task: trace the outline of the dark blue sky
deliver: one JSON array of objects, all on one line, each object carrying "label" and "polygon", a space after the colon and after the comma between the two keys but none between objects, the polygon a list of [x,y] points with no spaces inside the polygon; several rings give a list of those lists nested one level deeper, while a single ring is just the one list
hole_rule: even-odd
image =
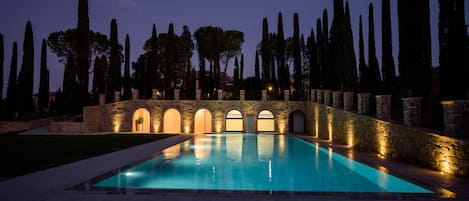
[{"label": "dark blue sky", "polygon": [[[219,26],[224,29],[235,29],[244,32],[246,38],[242,49],[245,56],[245,77],[253,75],[254,58],[256,45],[261,40],[262,18],[266,16],[269,20],[269,26],[271,33],[276,31],[278,11],[283,13],[284,27],[287,36],[292,35],[292,21],[294,12],[299,13],[301,32],[307,37],[311,28],[315,27],[316,19],[322,16],[322,9],[328,9],[330,22],[332,18],[332,0],[304,0],[282,1],[264,0],[238,1],[202,0],[89,0],[91,29],[108,35],[110,30],[110,22],[112,18],[116,18],[118,23],[120,44],[124,42],[125,34],[129,33],[131,41],[131,60],[135,61],[142,52],[143,42],[150,37],[152,24],[156,24],[158,33],[167,32],[169,22],[174,24],[177,34],[181,34],[183,25],[188,25],[192,33],[199,27],[209,25]],[[22,46],[26,21],[31,20],[33,27],[35,46],[35,93],[38,89],[40,50],[41,40],[47,37],[49,33],[75,27],[77,19],[77,0],[0,0],[0,31],[4,36],[5,47],[4,78],[4,92],[7,85],[12,45],[13,41],[18,41],[19,61],[18,72],[21,65]],[[367,41],[368,5],[371,1],[375,7],[376,39],[378,59],[381,59],[381,24],[381,0],[351,0],[352,27],[354,32],[355,48],[358,49],[358,24],[359,14],[363,15],[365,37]],[[48,64],[51,75],[51,92],[61,87],[63,72],[63,66],[54,54],[48,53]],[[438,0],[431,0],[431,8],[432,41],[433,51],[433,64],[438,65],[437,21],[438,17]],[[392,12],[394,54],[397,65],[397,53],[398,49],[396,1],[392,1]],[[196,51],[194,51],[194,66],[198,67]],[[469,21],[467,15],[465,21]],[[466,11],[468,6],[466,1]]]}]

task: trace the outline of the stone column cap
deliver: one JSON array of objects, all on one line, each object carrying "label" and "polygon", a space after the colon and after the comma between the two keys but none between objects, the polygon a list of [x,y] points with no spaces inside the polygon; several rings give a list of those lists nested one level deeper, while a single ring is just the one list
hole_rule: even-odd
[{"label": "stone column cap", "polygon": [[374,97],[391,97],[393,95],[377,95]]},{"label": "stone column cap", "polygon": [[453,104],[457,104],[461,103],[464,104],[469,104],[469,100],[449,100],[445,101],[441,101],[441,104],[446,105]]},{"label": "stone column cap", "polygon": [[424,98],[422,97],[408,97],[404,98],[402,98],[400,99],[404,101],[417,100],[421,100]]}]

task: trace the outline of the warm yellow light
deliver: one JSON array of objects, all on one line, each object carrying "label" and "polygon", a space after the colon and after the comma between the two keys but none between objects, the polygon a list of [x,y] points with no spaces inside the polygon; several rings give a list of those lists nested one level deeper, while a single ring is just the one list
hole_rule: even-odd
[{"label": "warm yellow light", "polygon": [[353,147],[354,145],[354,136],[355,132],[354,127],[354,120],[351,118],[350,118],[346,120],[346,136],[347,144],[349,147]]},{"label": "warm yellow light", "polygon": [[269,91],[272,91],[273,89],[272,85],[271,87],[270,85],[268,88]]},{"label": "warm yellow light", "polygon": [[328,140],[331,141],[333,140],[333,114],[329,112],[328,111],[327,118],[328,134]]},{"label": "warm yellow light", "polygon": [[186,126],[184,127],[184,131],[187,135],[190,131],[190,127],[189,126]]},{"label": "warm yellow light", "polygon": [[120,132],[120,128],[122,124],[123,115],[124,114],[118,113],[114,115],[112,119],[113,129],[114,132],[116,133]]},{"label": "warm yellow light", "polygon": [[318,138],[319,138],[319,106],[316,104],[315,103],[314,109],[314,113],[315,129],[315,137]]},{"label": "warm yellow light", "polygon": [[160,121],[156,120],[154,120],[152,124],[153,128],[153,132],[155,133],[158,133],[160,129]]}]

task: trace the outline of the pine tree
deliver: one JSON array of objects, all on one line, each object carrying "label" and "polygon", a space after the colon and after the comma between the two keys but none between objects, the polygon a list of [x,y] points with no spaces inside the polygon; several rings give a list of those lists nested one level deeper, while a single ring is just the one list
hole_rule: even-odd
[{"label": "pine tree", "polygon": [[0,32],[0,113],[2,113],[3,109],[3,80],[4,74],[3,76],[4,64],[4,41],[3,36]]},{"label": "pine tree", "polygon": [[89,57],[90,53],[89,48],[90,50],[90,38],[89,34],[90,30],[89,26],[88,5],[88,0],[79,0],[78,5],[78,17],[77,28],[78,32],[77,37],[77,64],[78,70],[76,71],[78,75],[79,84],[79,88],[77,93],[76,98],[81,99],[78,101],[79,107],[83,107],[86,103],[88,99],[89,68],[90,64]]},{"label": "pine tree", "polygon": [[20,118],[25,119],[29,119],[34,111],[33,99],[33,95],[34,63],[34,44],[32,27],[30,21],[28,21],[26,26],[23,47],[23,56],[21,69],[19,73],[18,80],[18,100],[17,98],[18,106],[18,113]]},{"label": "pine tree", "polygon": [[7,117],[12,118],[14,118],[17,111],[17,84],[17,44],[15,41],[13,44],[11,61],[7,91],[6,109]]},{"label": "pine tree", "polygon": [[264,18],[263,20],[262,39],[261,46],[262,66],[262,79],[265,85],[266,84],[271,80],[271,74],[270,70],[271,64],[270,66],[271,58],[271,51],[270,44],[269,31],[267,18]]},{"label": "pine tree", "polygon": [[402,0],[398,0],[399,42],[399,72],[401,89],[404,96],[416,96],[425,97],[430,95],[432,85],[431,76],[431,47],[429,9],[429,0],[418,0],[412,1]]},{"label": "pine tree", "polygon": [[381,22],[382,28],[382,74],[384,89],[386,91],[389,93],[392,92],[393,85],[396,79],[395,66],[392,50],[392,34],[391,17],[390,4],[390,0],[383,0],[382,3],[382,24]]},{"label": "pine tree", "polygon": [[469,91],[465,84],[468,74],[469,67],[466,55],[468,51],[468,39],[466,27],[464,6],[465,2],[462,0],[440,0],[439,15],[439,37],[440,55],[439,59],[440,63],[440,73],[441,95],[442,99],[461,99],[465,98],[465,92]]},{"label": "pine tree", "polygon": [[123,89],[123,93],[122,100],[130,100],[132,97],[131,87],[130,68],[130,41],[128,33],[126,36],[125,43],[125,54],[124,71],[124,75],[122,81]]},{"label": "pine tree", "polygon": [[381,73],[380,73],[378,61],[376,55],[375,39],[374,28],[374,17],[373,6],[370,2],[369,7],[369,32],[368,37],[369,35],[368,48],[368,54],[369,76],[369,82],[371,89],[375,91],[378,90],[381,83]]},{"label": "pine tree", "polygon": [[313,29],[311,29],[311,33],[307,40],[307,48],[309,65],[309,85],[310,89],[315,89],[319,88],[320,84],[320,71],[318,61],[318,48],[316,43],[315,34]]},{"label": "pine tree", "polygon": [[119,48],[118,35],[118,29],[116,20],[112,18],[111,22],[110,41],[110,52],[109,65],[109,69],[107,77],[107,81],[106,102],[110,103],[114,101],[114,92],[116,91],[121,92],[121,52]]},{"label": "pine tree", "polygon": [[361,91],[368,92],[370,89],[368,74],[368,67],[365,60],[364,40],[363,33],[363,28],[362,17],[360,14],[359,27],[359,87]]},{"label": "pine tree", "polygon": [[49,71],[47,67],[47,46],[46,39],[43,39],[42,43],[41,60],[40,75],[40,79],[38,97],[38,111],[39,111],[41,115],[45,115],[47,113],[49,106],[49,75]]},{"label": "pine tree", "polygon": [[294,24],[293,43],[293,49],[294,71],[294,86],[295,90],[293,94],[294,96],[293,95],[294,100],[300,100],[304,97],[302,97],[303,92],[302,87],[302,68],[301,51],[300,42],[299,23],[298,14],[294,12],[294,21],[293,26]]},{"label": "pine tree", "polygon": [[353,41],[353,32],[352,32],[350,16],[349,2],[347,1],[345,6],[344,27],[345,31],[344,40],[344,55],[343,74],[344,72],[343,79],[343,83],[342,90],[349,91],[355,90],[358,84],[358,80],[356,66],[356,58],[354,45]]}]

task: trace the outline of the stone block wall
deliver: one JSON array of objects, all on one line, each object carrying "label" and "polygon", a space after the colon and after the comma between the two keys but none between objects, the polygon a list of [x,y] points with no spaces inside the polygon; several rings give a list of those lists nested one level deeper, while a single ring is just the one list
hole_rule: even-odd
[{"label": "stone block wall", "polygon": [[29,121],[4,121],[0,122],[0,134],[2,133],[6,133],[23,131],[37,128],[45,126],[52,122],[52,118],[42,118],[44,119],[40,119]]},{"label": "stone block wall", "polygon": [[83,132],[83,126],[82,122],[52,122],[49,126],[49,131],[55,133],[79,133]]},{"label": "stone block wall", "polygon": [[320,139],[331,140],[335,143],[352,146],[359,150],[370,153],[375,153],[380,155],[380,157],[410,162],[432,169],[451,174],[469,176],[469,141],[443,136],[438,134],[396,124],[338,109],[333,108],[325,105],[309,102],[307,108],[312,110],[313,114],[317,112],[317,116],[312,115],[307,124],[319,125],[310,127],[313,129],[310,133],[318,133]]}]

